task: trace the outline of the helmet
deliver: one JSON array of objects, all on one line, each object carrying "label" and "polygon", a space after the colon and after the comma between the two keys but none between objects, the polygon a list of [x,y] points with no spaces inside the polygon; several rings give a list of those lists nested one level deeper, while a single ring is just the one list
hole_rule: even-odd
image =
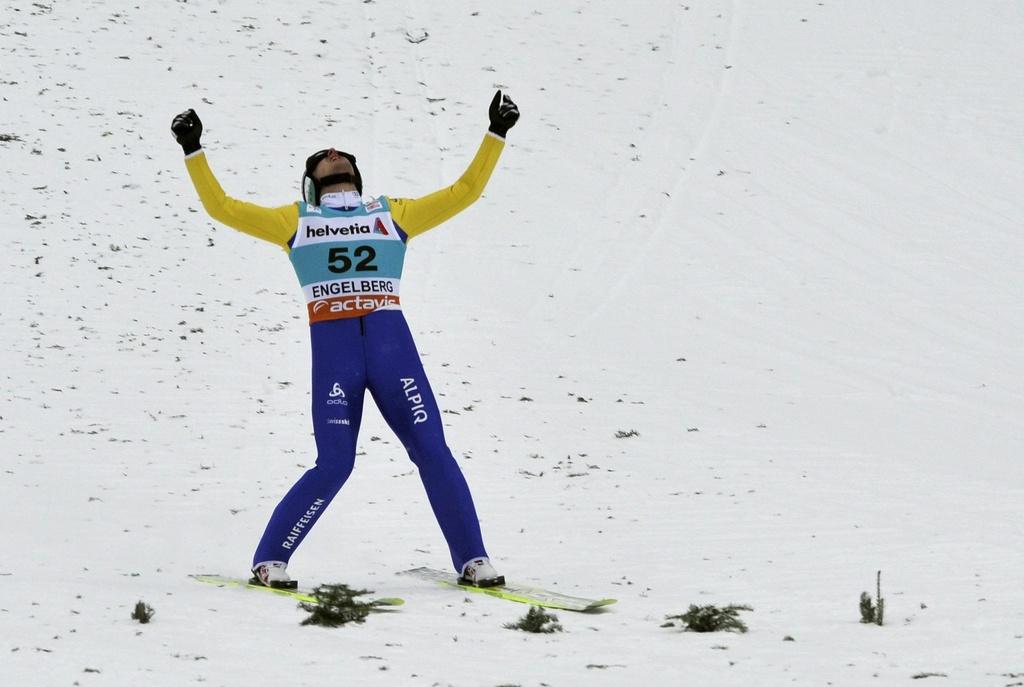
[{"label": "helmet", "polygon": [[358,193],[362,196],[362,182],[361,175],[356,164],[355,156],[345,152],[337,151],[340,155],[349,161],[353,169],[353,173],[330,174],[320,179],[314,178],[313,173],[318,164],[323,160],[332,149],[322,149],[307,158],[301,184],[301,188],[304,200],[315,205],[320,205],[321,190],[325,186],[340,183],[353,183]]}]

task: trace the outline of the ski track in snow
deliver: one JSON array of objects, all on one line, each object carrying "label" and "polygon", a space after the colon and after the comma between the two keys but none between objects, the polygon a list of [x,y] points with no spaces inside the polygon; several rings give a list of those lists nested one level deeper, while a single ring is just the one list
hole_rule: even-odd
[{"label": "ski track in snow", "polygon": [[[598,0],[508,6],[369,2],[289,8],[266,2],[0,2],[0,198],[7,255],[0,273],[5,364],[0,371],[0,498],[6,554],[0,561],[0,685],[362,684],[373,685],[870,684],[1017,685],[1024,681],[1024,425],[1022,159],[1021,5],[1002,1],[976,3],[656,2],[627,5]],[[328,145],[356,153],[369,195],[418,196],[453,182],[486,132],[486,108],[496,87],[509,92],[523,112],[483,198],[463,214],[410,244],[402,298],[500,570],[513,580],[578,595],[618,597],[619,603],[598,615],[558,614],[565,633],[532,636],[503,629],[528,609],[395,576],[395,571],[449,560],[412,464],[368,403],[355,473],[290,566],[306,585],[339,581],[408,600],[401,609],[337,630],[304,627],[290,601],[199,585],[187,573],[242,574],[272,507],[315,456],[308,418],[308,330],[292,270],[279,250],[213,223],[200,208],[168,129],[171,116],[191,106],[202,116],[210,163],[229,195],[271,206],[295,201],[304,157]],[[665,616],[702,603],[750,603],[749,634],[702,635],[661,627]],[[887,625],[860,625],[857,602],[880,569]],[[128,617],[140,598],[157,609],[151,625]]]}]

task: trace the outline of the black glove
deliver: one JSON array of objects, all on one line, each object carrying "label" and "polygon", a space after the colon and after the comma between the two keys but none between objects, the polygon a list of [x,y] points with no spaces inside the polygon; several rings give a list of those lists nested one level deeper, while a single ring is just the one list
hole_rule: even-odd
[{"label": "black glove", "polygon": [[190,109],[172,118],[171,130],[177,141],[182,147],[185,154],[187,155],[197,151],[201,148],[200,139],[202,132],[202,123],[194,110]]},{"label": "black glove", "polygon": [[511,127],[515,125],[520,115],[518,108],[508,95],[503,96],[500,89],[495,94],[490,105],[489,110],[490,123],[489,130],[499,136],[504,138]]}]

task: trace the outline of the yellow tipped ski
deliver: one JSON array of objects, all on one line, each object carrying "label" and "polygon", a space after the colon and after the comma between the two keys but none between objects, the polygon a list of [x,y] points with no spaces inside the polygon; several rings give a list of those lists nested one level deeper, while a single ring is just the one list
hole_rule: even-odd
[{"label": "yellow tipped ski", "polygon": [[[312,594],[312,590],[302,589],[280,589],[257,584],[250,584],[247,579],[205,574],[195,574],[189,576],[200,582],[227,588],[243,588],[267,592],[281,596],[289,597],[295,600],[310,603],[317,603],[316,599]],[[404,604],[404,600],[396,597],[379,597],[368,600],[369,604],[376,606],[399,606]]]},{"label": "yellow tipped ski", "polygon": [[599,599],[591,599],[571,596],[539,588],[513,583],[491,587],[477,587],[459,584],[454,574],[425,567],[421,567],[397,573],[435,582],[444,587],[453,588],[521,603],[561,610],[583,612],[589,612],[616,603],[616,599],[607,598]]}]

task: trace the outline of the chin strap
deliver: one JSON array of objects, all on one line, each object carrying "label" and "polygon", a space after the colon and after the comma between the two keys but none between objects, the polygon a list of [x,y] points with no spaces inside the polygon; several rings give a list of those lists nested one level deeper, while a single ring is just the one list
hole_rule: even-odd
[{"label": "chin strap", "polygon": [[322,189],[327,186],[343,183],[357,184],[356,176],[351,173],[339,173],[337,174],[328,175],[318,180],[317,184],[321,190]]},{"label": "chin strap", "polygon": [[319,180],[315,179],[308,174],[304,174],[301,185],[304,201],[319,205],[322,189],[328,186],[345,183],[349,183],[354,185],[357,193],[361,195],[362,191],[362,185],[361,178],[358,172],[354,174],[350,173],[341,173],[328,175]]}]

